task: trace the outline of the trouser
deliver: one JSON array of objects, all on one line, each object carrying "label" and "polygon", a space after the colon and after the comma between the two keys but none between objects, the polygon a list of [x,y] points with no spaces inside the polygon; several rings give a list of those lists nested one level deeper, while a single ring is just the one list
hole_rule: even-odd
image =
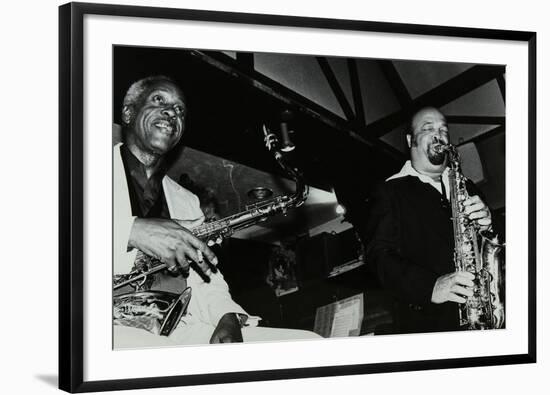
[{"label": "trouser", "polygon": [[[114,349],[133,348],[145,348],[200,344],[208,344],[211,336],[215,328],[211,325],[200,322],[189,324],[182,322],[176,328],[172,334],[168,337],[155,335],[142,329],[124,326],[114,325]],[[322,337],[313,332],[302,330],[261,327],[243,327],[242,332],[244,342],[259,342],[313,339]]]}]

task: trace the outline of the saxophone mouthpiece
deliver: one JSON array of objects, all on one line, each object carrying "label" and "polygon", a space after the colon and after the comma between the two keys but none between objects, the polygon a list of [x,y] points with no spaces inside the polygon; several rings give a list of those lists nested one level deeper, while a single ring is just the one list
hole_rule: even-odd
[{"label": "saxophone mouthpiece", "polygon": [[444,144],[439,141],[437,141],[435,146],[434,147],[434,151],[436,151],[438,153],[446,153],[450,151],[451,149],[451,145],[449,144]]}]

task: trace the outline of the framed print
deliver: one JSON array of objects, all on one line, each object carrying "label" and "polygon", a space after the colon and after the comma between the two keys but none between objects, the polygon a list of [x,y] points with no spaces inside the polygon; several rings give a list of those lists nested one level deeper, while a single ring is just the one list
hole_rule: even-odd
[{"label": "framed print", "polygon": [[70,3],[60,7],[60,278],[59,381],[61,390],[76,392],[207,384],[536,362],[535,238],[535,164],[536,34],[528,32],[96,4]]}]

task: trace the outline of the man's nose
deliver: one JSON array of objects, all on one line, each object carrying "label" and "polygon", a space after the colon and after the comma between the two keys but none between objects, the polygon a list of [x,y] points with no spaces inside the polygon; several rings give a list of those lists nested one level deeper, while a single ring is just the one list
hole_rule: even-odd
[{"label": "man's nose", "polygon": [[444,141],[448,141],[448,134],[446,131],[440,130],[435,132],[434,137],[438,138],[440,140]]},{"label": "man's nose", "polygon": [[440,133],[435,133],[432,138],[433,142],[447,144],[447,139],[445,135]]},{"label": "man's nose", "polygon": [[167,107],[162,110],[162,115],[169,118],[175,118],[176,116],[176,112],[173,107]]}]

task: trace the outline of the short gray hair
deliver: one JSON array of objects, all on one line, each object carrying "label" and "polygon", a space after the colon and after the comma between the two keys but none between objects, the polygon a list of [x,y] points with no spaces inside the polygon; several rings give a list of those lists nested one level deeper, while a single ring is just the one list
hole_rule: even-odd
[{"label": "short gray hair", "polygon": [[175,80],[169,77],[162,75],[155,76],[150,76],[139,80],[133,83],[129,88],[124,97],[123,102],[123,106],[134,106],[138,104],[145,92],[146,92],[153,86],[161,82],[169,82],[177,87],[178,85]]}]

